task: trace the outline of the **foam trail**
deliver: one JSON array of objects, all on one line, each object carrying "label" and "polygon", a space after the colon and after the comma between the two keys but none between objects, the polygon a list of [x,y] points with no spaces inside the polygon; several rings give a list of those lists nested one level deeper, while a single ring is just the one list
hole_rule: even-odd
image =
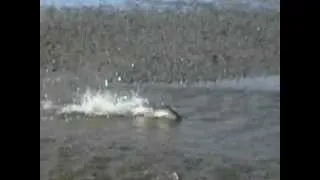
[{"label": "foam trail", "polygon": [[223,89],[229,89],[242,90],[246,89],[247,90],[268,91],[280,91],[280,76],[276,76],[256,77],[255,77],[235,79],[228,80],[228,79],[223,80],[219,80],[215,82],[211,82],[201,83],[194,84],[194,86],[204,86],[212,88]]},{"label": "foam trail", "polygon": [[275,76],[255,77],[246,77],[234,79],[222,79],[215,81],[203,81],[192,83],[184,82],[170,83],[172,84],[162,83],[153,83],[149,84],[147,83],[141,85],[148,86],[161,87],[180,88],[208,88],[212,89],[233,90],[245,90],[260,91],[264,91],[279,92],[280,90],[280,76],[278,75],[273,75]]}]

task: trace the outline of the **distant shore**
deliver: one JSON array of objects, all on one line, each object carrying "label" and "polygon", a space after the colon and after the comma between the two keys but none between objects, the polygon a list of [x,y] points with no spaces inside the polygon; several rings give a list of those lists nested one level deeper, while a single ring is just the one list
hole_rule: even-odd
[{"label": "distant shore", "polygon": [[41,9],[40,36],[40,69],[44,71],[55,72],[65,71],[77,73],[84,71],[89,71],[116,80],[116,76],[121,76],[123,81],[132,82],[141,81],[145,82],[152,81],[159,81],[163,82],[188,80],[186,81],[214,80],[218,78],[228,78],[233,77],[280,74],[280,12],[245,12],[234,10],[203,9],[197,12],[179,13],[172,11],[158,12],[145,12],[138,10],[110,13],[96,9],[60,10],[49,9]]}]

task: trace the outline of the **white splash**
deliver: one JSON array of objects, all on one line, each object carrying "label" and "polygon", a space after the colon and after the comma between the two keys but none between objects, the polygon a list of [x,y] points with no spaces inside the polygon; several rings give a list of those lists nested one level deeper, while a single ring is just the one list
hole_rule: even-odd
[{"label": "white splash", "polygon": [[42,100],[40,103],[42,109],[44,110],[48,110],[57,108],[56,104],[55,106],[54,103],[52,101],[48,100]]},{"label": "white splash", "polygon": [[109,84],[107,78],[105,81],[105,87],[108,88]]},{"label": "white splash", "polygon": [[95,91],[88,89],[80,98],[75,100],[75,103],[65,105],[60,109],[59,113],[83,113],[89,115],[123,115],[132,114],[133,110],[138,108],[139,109],[148,106],[148,100],[140,97],[136,93],[131,93],[131,95],[120,96],[108,90],[100,91]]}]

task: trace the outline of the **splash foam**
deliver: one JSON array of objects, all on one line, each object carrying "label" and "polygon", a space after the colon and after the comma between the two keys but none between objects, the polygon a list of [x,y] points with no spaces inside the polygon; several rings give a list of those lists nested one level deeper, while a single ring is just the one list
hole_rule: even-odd
[{"label": "splash foam", "polygon": [[74,103],[65,105],[60,109],[59,113],[83,113],[87,115],[124,115],[131,114],[134,109],[147,107],[149,103],[147,99],[139,97],[136,93],[132,93],[128,95],[119,95],[108,90],[101,91],[96,91],[88,89],[85,93],[76,99]]}]

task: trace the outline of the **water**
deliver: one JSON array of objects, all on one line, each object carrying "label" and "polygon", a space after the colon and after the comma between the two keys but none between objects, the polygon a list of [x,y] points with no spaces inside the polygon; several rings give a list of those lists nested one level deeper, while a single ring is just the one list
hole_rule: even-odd
[{"label": "water", "polygon": [[[48,73],[41,78],[40,135],[40,179],[177,179],[280,179],[280,83],[279,76],[271,76],[230,80],[222,80],[215,82],[200,82],[187,84],[177,83],[147,83],[143,84],[125,83],[105,83],[104,78],[98,78],[93,84],[89,85],[76,76],[61,73],[53,75]],[[129,116],[133,108],[140,107],[147,107],[163,103],[168,104],[174,108],[184,117],[181,123],[170,124],[165,121],[160,121],[149,123]]]}]

